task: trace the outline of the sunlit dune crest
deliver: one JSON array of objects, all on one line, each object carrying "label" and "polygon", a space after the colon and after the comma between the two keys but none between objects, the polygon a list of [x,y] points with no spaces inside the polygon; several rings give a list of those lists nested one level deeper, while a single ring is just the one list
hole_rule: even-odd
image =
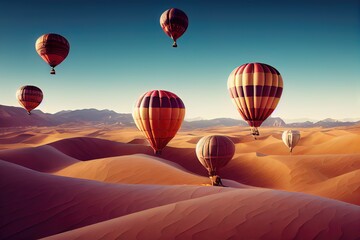
[{"label": "sunlit dune crest", "polygon": [[69,156],[58,150],[48,145],[36,147],[30,147],[15,149],[4,150],[0,151],[0,159],[26,167],[35,170],[43,172],[50,172],[58,170],[78,162],[78,160]]},{"label": "sunlit dune crest", "polygon": [[[241,237],[248,239],[313,239],[360,239],[360,212],[360,128],[356,126],[333,128],[299,128],[302,137],[292,153],[282,141],[281,134],[286,128],[261,128],[261,135],[255,140],[244,127],[224,127],[180,131],[159,156],[154,156],[151,147],[135,128],[85,126],[8,129],[0,134],[1,185],[2,197],[1,205],[3,217],[0,235],[7,239],[30,239],[48,237],[52,239],[165,239],[173,238],[184,239],[198,238],[237,239]],[[235,143],[235,156],[219,173],[226,187],[212,187],[206,171],[196,157],[195,146],[200,138],[213,134],[228,136]]]},{"label": "sunlit dune crest", "polygon": [[176,186],[142,185],[111,184],[74,178],[56,176],[31,170],[18,165],[0,161],[1,190],[2,194],[1,204],[3,208],[0,235],[5,238],[19,239],[33,239],[43,237],[121,216],[146,209],[184,200],[233,190],[233,188],[213,188],[202,186]]},{"label": "sunlit dune crest", "polygon": [[245,189],[216,194],[208,196],[167,205],[135,213],[53,236],[46,239],[169,239],[277,239],[357,239],[360,235],[358,225],[360,218],[360,209],[356,206],[335,201],[296,193],[283,192],[271,190],[253,190]]}]

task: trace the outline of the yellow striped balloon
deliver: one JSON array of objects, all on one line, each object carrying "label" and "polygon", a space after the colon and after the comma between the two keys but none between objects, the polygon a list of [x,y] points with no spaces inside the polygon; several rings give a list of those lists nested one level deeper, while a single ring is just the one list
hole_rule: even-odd
[{"label": "yellow striped balloon", "polygon": [[185,107],[183,102],[178,96],[171,92],[163,90],[153,90],[148,92],[147,92],[140,96],[133,111],[133,118],[137,127],[145,136],[153,149],[155,154],[161,154],[162,150],[175,135],[181,126],[185,115]]},{"label": "yellow striped balloon", "polygon": [[253,135],[259,135],[257,128],[270,116],[277,106],[283,91],[283,81],[281,75],[274,67],[261,63],[246,63],[234,69],[229,76],[227,83],[231,98],[242,118],[248,123],[251,128]]}]

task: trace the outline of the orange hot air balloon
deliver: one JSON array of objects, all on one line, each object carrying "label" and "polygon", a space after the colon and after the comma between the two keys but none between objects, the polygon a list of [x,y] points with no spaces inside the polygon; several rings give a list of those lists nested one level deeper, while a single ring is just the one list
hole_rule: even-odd
[{"label": "orange hot air balloon", "polygon": [[182,10],[174,8],[170,8],[164,12],[163,13],[160,18],[160,24],[164,32],[174,41],[173,46],[173,47],[177,47],[177,42],[176,44],[177,39],[181,37],[185,32],[187,30],[188,24],[188,18],[187,16]]},{"label": "orange hot air balloon", "polygon": [[133,118],[137,127],[145,136],[153,149],[155,154],[161,154],[162,150],[175,135],[181,126],[185,115],[185,107],[181,99],[173,93],[163,90],[152,90],[140,96],[133,111]]},{"label": "orange hot air balloon", "polygon": [[28,85],[20,87],[17,91],[16,94],[19,103],[25,108],[29,115],[31,115],[31,111],[37,107],[42,101],[43,97],[43,94],[40,88],[39,88],[35,86]]},{"label": "orange hot air balloon", "polygon": [[254,137],[259,135],[258,129],[265,120],[270,116],[277,106],[283,91],[283,81],[279,72],[271,66],[261,63],[248,63],[235,68],[228,77],[228,81],[227,83],[231,98],[238,111],[244,120],[248,123],[251,128],[252,134]]},{"label": "orange hot air balloon", "polygon": [[210,136],[205,136],[199,140],[196,146],[196,153],[197,157],[200,162],[207,170],[213,186],[223,186],[220,178],[217,174],[218,170],[227,165],[229,161],[233,158],[235,151],[235,146],[231,139],[225,136],[217,135],[212,135]]},{"label": "orange hot air balloon", "polygon": [[48,33],[50,34],[45,34],[39,37],[36,42],[35,45],[35,49],[42,59],[52,67],[50,74],[55,74],[55,70],[54,68],[62,62],[64,61],[64,60],[68,55],[70,48],[69,41],[68,43],[67,39],[62,36],[58,34],[52,33]]}]

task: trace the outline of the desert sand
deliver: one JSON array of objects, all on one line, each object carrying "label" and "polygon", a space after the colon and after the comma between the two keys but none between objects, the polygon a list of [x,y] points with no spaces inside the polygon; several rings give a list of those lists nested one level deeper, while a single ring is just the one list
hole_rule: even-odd
[{"label": "desert sand", "polygon": [[[291,154],[281,140],[281,132],[287,128],[260,128],[261,135],[256,141],[249,134],[249,129],[242,127],[224,127],[180,131],[164,150],[162,156],[154,156],[151,148],[137,129],[106,126],[79,126],[2,129],[0,133],[1,223],[0,233],[1,239],[148,239],[360,239],[360,125],[349,127],[327,128],[304,128],[300,130],[302,138]],[[201,137],[210,134],[222,134],[230,137],[236,145],[235,157],[219,173],[226,188],[210,186],[206,171],[196,158],[195,145]]]}]

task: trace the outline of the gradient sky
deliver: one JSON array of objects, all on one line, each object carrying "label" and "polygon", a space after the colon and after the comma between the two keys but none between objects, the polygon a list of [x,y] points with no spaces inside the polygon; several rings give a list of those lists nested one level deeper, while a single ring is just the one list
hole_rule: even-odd
[{"label": "gradient sky", "polygon": [[[32,1],[2,0],[0,4],[0,105],[19,106],[14,94],[20,86],[29,84],[39,86],[44,91],[44,100],[38,109],[52,113],[63,110],[71,110],[88,108],[109,109],[122,113],[130,113],[138,97],[145,92],[154,89],[164,89],[176,93],[185,103],[187,110],[186,118],[202,117],[207,119],[219,117],[241,118],[231,101],[227,88],[227,78],[234,68],[248,62],[264,62],[278,69],[284,80],[284,91],[280,102],[272,116],[278,116],[285,119],[308,118],[319,119],[329,118],[360,118],[360,1],[239,1],[166,0],[160,1],[131,0],[113,1],[70,0],[54,1]],[[49,75],[50,68],[37,54],[34,47],[36,39],[41,35],[50,32],[61,34],[69,40],[71,47],[68,58],[56,68],[57,75]],[[179,48],[172,48],[172,41],[163,32],[159,24],[159,18],[163,11],[171,7],[181,8],[189,16],[189,29],[178,41]]]}]

